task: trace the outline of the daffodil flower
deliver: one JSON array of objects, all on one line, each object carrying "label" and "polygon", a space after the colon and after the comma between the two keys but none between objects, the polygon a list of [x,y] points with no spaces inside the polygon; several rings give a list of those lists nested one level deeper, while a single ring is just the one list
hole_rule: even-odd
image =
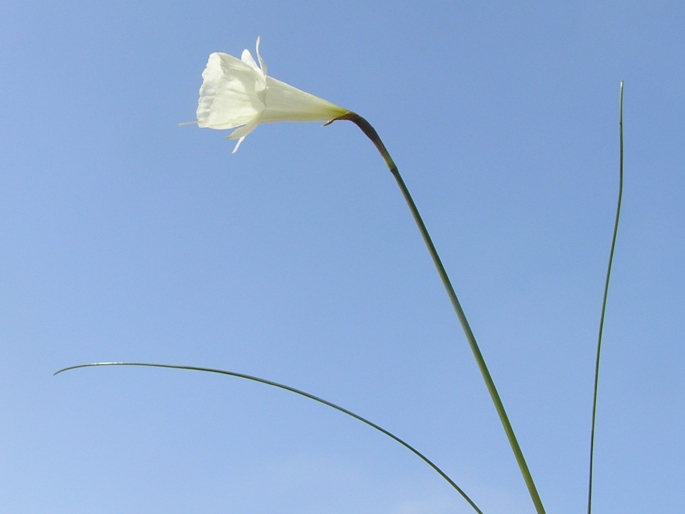
[{"label": "daffodil flower", "polygon": [[331,121],[349,113],[347,109],[305,92],[267,75],[267,68],[259,52],[260,38],[255,45],[259,65],[246,48],[240,59],[224,53],[216,52],[210,55],[205,69],[202,75],[203,79],[197,111],[197,123],[199,127],[217,129],[236,129],[227,138],[239,139],[232,153],[235,153],[247,135],[255,129],[259,124],[286,121]]}]

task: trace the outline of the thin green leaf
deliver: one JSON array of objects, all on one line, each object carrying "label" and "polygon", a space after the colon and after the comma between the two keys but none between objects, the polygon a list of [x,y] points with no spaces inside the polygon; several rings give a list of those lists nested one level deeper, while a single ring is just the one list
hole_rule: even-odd
[{"label": "thin green leaf", "polygon": [[482,512],[469,496],[442,470],[424,455],[408,443],[385,429],[355,413],[326,400],[301,390],[279,383],[253,376],[235,372],[209,368],[190,366],[163,364],[128,362],[98,362],[71,366],[57,371],[54,375],[67,371],[82,368],[108,366],[131,366],[173,369],[205,372],[231,376],[260,383],[285,390],[315,401],[332,408],[364,423],[394,440],[409,450],[423,460],[456,490],[477,513],[482,514]]},{"label": "thin green leaf", "polygon": [[592,510],[593,475],[596,419],[602,342],[605,317],[611,273],[620,217],[623,190],[624,172],[623,98],[623,80],[620,84],[619,101],[619,184],[617,205],[612,240],[606,276],[599,327],[598,341],[597,346],[594,381],[590,445],[587,513],[591,514]]}]

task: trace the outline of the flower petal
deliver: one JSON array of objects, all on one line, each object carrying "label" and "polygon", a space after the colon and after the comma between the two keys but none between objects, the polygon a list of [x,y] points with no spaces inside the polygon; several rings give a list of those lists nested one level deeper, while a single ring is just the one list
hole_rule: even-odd
[{"label": "flower petal", "polygon": [[267,74],[267,67],[265,63],[260,54],[260,36],[258,36],[256,43],[256,52],[261,70],[266,77]]},{"label": "flower petal", "polygon": [[241,55],[241,61],[246,64],[253,68],[257,73],[263,74],[262,70],[259,67],[252,56],[252,55],[248,49],[244,49]]},{"label": "flower petal", "polygon": [[238,141],[235,146],[232,152],[233,154],[237,152],[242,143],[245,139],[246,136],[242,136]]},{"label": "flower petal", "polygon": [[258,126],[259,122],[255,120],[243,126],[238,128],[231,133],[226,139],[235,139],[242,138],[246,136],[254,130]]},{"label": "flower petal", "polygon": [[231,133],[226,139],[238,139],[238,141],[232,152],[232,153],[236,153],[238,149],[244,140],[246,136],[254,130],[258,126],[259,122],[256,120],[249,123],[244,126],[238,128]]}]

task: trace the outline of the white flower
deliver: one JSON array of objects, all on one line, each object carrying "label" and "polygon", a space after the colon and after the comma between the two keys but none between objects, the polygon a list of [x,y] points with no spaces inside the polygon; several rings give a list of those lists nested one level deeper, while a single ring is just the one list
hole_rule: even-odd
[{"label": "white flower", "polygon": [[256,128],[258,124],[285,121],[331,121],[350,112],[346,109],[286,84],[267,75],[267,68],[259,53],[260,38],[257,38],[256,48],[259,66],[248,50],[244,50],[240,59],[224,53],[215,52],[210,55],[204,72],[197,112],[197,126],[215,129],[230,129],[239,127],[227,137],[239,140],[233,151],[235,153],[246,136]]}]

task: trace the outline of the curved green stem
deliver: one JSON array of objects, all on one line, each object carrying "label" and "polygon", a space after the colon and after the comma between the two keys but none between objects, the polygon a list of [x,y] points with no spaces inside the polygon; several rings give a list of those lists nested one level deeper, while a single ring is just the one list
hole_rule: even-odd
[{"label": "curved green stem", "polygon": [[100,362],[71,366],[57,371],[54,375],[70,370],[89,367],[110,366],[135,366],[197,371],[221,374],[244,379],[260,383],[285,390],[315,401],[332,408],[364,423],[394,440],[409,450],[423,460],[456,490],[477,513],[482,514],[482,512],[469,496],[441,469],[424,455],[408,443],[385,429],[355,413],[326,400],[301,390],[279,383],[253,376],[235,372],[209,368],[191,366],[147,363],[125,362]]},{"label": "curved green stem", "polygon": [[417,208],[392,158],[375,130],[368,121],[355,113],[349,113],[337,119],[353,121],[374,144],[384,159],[389,169],[396,181],[416,223],[429,252],[469,344],[494,405],[518,465],[538,514],[546,514],[532,477],[504,407],[471,328],[427,229]]},{"label": "curved green stem", "polygon": [[619,185],[617,205],[612,240],[607,270],[600,318],[598,339],[596,355],[592,412],[589,467],[588,494],[587,513],[592,514],[593,471],[595,439],[596,417],[600,366],[603,332],[609,287],[613,260],[619,224],[623,190],[624,166],[623,121],[623,84],[622,80],[620,84],[619,103]]}]

